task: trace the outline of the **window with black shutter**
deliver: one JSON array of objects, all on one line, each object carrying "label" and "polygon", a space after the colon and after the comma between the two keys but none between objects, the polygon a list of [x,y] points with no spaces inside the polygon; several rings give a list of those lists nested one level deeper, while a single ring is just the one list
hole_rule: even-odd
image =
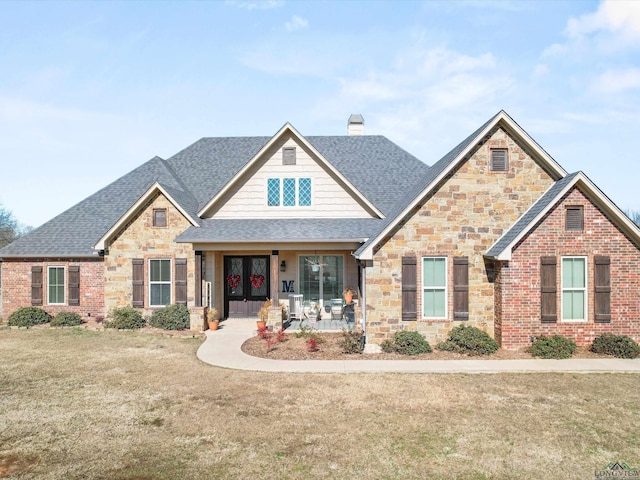
[{"label": "window with black shutter", "polygon": [[402,320],[407,321],[412,321],[417,320],[417,260],[415,256],[402,256]]},{"label": "window with black shutter", "polygon": [[557,322],[557,301],[556,268],[557,262],[556,257],[541,257],[541,278],[540,282],[541,288],[541,319],[542,323],[553,323]]},{"label": "window with black shutter", "polygon": [[32,266],[31,271],[31,304],[35,306],[41,306],[43,303],[43,266]]},{"label": "window with black shutter", "polygon": [[565,227],[566,231],[582,231],[584,228],[584,223],[583,206],[566,206],[566,212]]},{"label": "window with black shutter", "polygon": [[454,257],[454,268],[453,272],[454,290],[454,320],[462,320],[464,321],[469,319],[469,287],[468,270],[469,266],[468,257]]},{"label": "window with black shutter", "polygon": [[491,171],[508,171],[508,153],[507,149],[491,149]]},{"label": "window with black shutter", "polygon": [[80,306],[80,266],[68,266],[68,305],[73,306]]},{"label": "window with black shutter", "polygon": [[611,320],[611,315],[610,298],[611,294],[610,277],[610,257],[606,256],[595,256],[594,263],[594,306],[595,316],[594,321],[597,323],[609,323]]},{"label": "window with black shutter", "polygon": [[133,259],[132,262],[133,267],[132,278],[132,303],[133,307],[140,308],[144,307],[144,259]]},{"label": "window with black shutter", "polygon": [[183,258],[181,259],[179,258],[175,260],[175,303],[179,305],[187,305],[187,259]]}]

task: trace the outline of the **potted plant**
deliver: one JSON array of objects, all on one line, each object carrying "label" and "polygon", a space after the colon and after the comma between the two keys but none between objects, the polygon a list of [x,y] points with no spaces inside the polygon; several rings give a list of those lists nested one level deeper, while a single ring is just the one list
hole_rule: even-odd
[{"label": "potted plant", "polygon": [[217,309],[210,307],[207,312],[207,318],[208,326],[210,330],[214,331],[218,329],[219,322],[218,313]]},{"label": "potted plant", "polygon": [[257,328],[258,330],[266,328],[266,325],[268,317],[269,308],[271,307],[272,303],[271,299],[267,299],[263,304],[258,313]]}]

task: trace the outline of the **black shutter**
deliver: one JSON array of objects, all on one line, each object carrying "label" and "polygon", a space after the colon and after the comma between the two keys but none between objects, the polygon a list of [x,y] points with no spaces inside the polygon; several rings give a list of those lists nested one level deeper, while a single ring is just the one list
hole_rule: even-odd
[{"label": "black shutter", "polygon": [[187,305],[187,259],[184,258],[180,259],[175,259],[175,304],[182,305]]},{"label": "black shutter", "polygon": [[557,299],[556,268],[557,262],[556,257],[541,257],[541,278],[540,282],[541,288],[541,319],[542,323],[553,323],[557,322]]},{"label": "black shutter", "polygon": [[144,259],[133,259],[132,262],[133,266],[132,285],[133,286],[132,293],[132,301],[133,307],[140,308],[144,307]]},{"label": "black shutter", "polygon": [[595,256],[594,281],[594,306],[595,316],[594,321],[597,323],[610,323],[611,319],[610,296],[611,292],[610,279],[610,257],[606,256]]},{"label": "black shutter", "polygon": [[42,283],[43,275],[43,266],[32,266],[31,271],[31,304],[35,306],[39,306],[43,305],[43,287]]},{"label": "black shutter", "polygon": [[469,320],[469,294],[468,265],[469,267],[468,257],[454,257],[453,281],[454,283],[454,320]]},{"label": "black shutter", "polygon": [[80,266],[69,266],[68,271],[68,305],[73,306],[80,306]]},{"label": "black shutter", "polygon": [[415,256],[402,256],[402,320],[407,321],[412,321],[417,320],[417,260]]}]

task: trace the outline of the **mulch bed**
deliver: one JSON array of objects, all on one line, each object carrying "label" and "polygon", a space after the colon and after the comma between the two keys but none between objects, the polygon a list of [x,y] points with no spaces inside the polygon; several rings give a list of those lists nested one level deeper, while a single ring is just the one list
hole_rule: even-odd
[{"label": "mulch bed", "polygon": [[[274,342],[269,349],[266,340],[260,338],[256,335],[243,343],[242,350],[246,354],[263,358],[287,360],[374,360],[441,360],[482,359],[490,360],[527,359],[535,358],[522,349],[514,351],[499,349],[495,354],[484,356],[471,356],[438,350],[434,347],[432,353],[409,356],[393,353],[365,354],[344,354],[339,342],[343,334],[327,332],[319,334],[323,341],[317,344],[317,352],[308,352],[306,338],[298,338],[292,333],[286,333],[284,342]],[[606,356],[593,353],[586,348],[579,348],[572,358],[606,358]]]}]

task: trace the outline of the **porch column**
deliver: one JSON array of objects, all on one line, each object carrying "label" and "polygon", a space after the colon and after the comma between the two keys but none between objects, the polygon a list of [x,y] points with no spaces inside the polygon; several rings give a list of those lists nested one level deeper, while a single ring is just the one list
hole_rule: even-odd
[{"label": "porch column", "polygon": [[195,307],[202,307],[202,257],[203,259],[202,251],[195,251]]},{"label": "porch column", "polygon": [[279,276],[279,250],[273,250],[271,256],[271,280],[270,297],[272,301],[272,306],[278,306],[279,302],[278,288]]}]

